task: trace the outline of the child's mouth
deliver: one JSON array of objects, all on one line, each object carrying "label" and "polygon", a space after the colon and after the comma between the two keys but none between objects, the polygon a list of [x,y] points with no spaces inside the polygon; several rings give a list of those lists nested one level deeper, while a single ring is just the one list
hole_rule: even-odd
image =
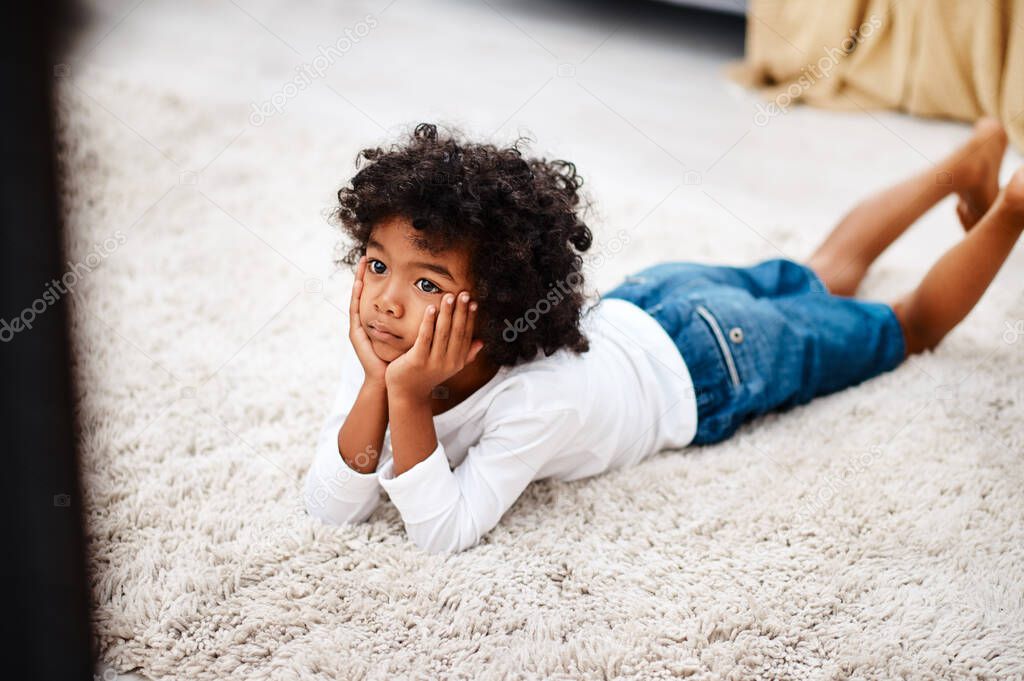
[{"label": "child's mouth", "polygon": [[370,335],[378,340],[387,341],[399,340],[400,337],[392,333],[378,329],[371,324],[368,327]]}]

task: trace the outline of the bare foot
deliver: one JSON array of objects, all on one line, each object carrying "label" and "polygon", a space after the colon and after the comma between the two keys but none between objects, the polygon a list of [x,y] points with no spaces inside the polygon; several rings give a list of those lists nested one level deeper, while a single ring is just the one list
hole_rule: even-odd
[{"label": "bare foot", "polygon": [[988,210],[999,192],[998,177],[1000,167],[1008,141],[1004,128],[995,117],[983,117],[976,122],[971,138],[949,158],[953,183],[960,198],[956,208],[957,215],[965,231],[969,231]]}]

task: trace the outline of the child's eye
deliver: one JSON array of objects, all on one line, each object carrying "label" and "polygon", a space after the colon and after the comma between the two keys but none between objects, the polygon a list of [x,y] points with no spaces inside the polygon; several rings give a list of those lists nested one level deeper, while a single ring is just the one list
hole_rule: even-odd
[{"label": "child's eye", "polygon": [[441,289],[427,279],[422,278],[417,281],[417,283],[421,282],[425,282],[430,289],[425,290],[421,288],[424,292],[429,293],[437,293],[441,291]]},{"label": "child's eye", "polygon": [[[382,262],[374,258],[368,258],[368,268],[374,273],[380,275],[386,271],[386,265]],[[420,278],[416,283],[424,282],[426,287],[419,287],[421,291],[430,294],[438,293],[442,292],[442,289],[434,284],[429,280],[425,278]],[[380,264],[380,269],[375,266]]]}]

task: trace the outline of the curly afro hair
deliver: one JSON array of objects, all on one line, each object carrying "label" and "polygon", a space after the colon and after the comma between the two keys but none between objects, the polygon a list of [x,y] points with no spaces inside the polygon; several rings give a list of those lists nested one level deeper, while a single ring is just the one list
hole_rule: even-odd
[{"label": "curly afro hair", "polygon": [[548,357],[562,347],[581,354],[590,348],[580,326],[584,297],[581,253],[592,247],[593,233],[578,215],[583,181],[572,162],[521,157],[519,138],[508,148],[465,141],[457,130],[439,138],[436,125],[421,122],[402,144],[360,150],[354,162],[358,170],[362,159],[370,162],[337,192],[338,205],[330,216],[355,243],[335,264],[355,265],[364,253],[372,228],[382,220],[398,216],[406,218],[436,253],[456,245],[469,247],[471,275],[479,304],[475,334],[485,342],[483,351],[497,365],[512,365],[535,358],[539,349]]}]

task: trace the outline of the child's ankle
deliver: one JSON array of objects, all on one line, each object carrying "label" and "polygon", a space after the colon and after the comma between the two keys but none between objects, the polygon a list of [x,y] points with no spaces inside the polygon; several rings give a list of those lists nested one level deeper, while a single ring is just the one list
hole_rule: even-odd
[{"label": "child's ankle", "polygon": [[1001,198],[1005,204],[1006,208],[1018,214],[1024,214],[1024,166],[1016,170],[1004,188]]}]

